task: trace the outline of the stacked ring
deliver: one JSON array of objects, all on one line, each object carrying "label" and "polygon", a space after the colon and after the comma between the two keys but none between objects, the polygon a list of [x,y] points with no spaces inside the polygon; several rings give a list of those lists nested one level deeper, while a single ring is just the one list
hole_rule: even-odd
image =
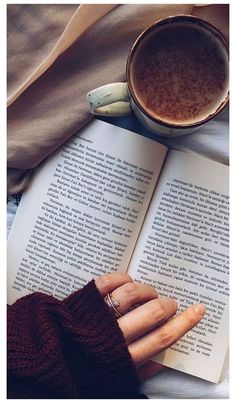
[{"label": "stacked ring", "polygon": [[118,310],[117,308],[120,306],[120,303],[116,300],[108,293],[104,298],[104,300],[108,306],[110,310],[115,316],[116,318],[120,318],[122,315]]}]

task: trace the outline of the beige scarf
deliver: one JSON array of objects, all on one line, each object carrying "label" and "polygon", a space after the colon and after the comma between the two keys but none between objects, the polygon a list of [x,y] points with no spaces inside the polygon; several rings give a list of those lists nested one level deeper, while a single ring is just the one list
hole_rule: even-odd
[{"label": "beige scarf", "polygon": [[26,5],[13,4],[8,6],[8,193],[13,194],[26,188],[33,168],[54,151],[92,118],[87,107],[85,96],[88,91],[106,83],[125,80],[125,68],[127,56],[134,40],[146,27],[155,21],[171,15],[182,14],[194,14],[206,19],[223,31],[228,37],[228,4],[202,6],[184,5],[138,4],[132,5],[98,4],[68,5],[36,4]]}]

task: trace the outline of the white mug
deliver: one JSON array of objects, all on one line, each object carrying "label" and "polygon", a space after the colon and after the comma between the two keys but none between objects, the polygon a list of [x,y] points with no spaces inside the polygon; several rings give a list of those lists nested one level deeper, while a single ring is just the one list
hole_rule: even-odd
[{"label": "white mug", "polygon": [[126,71],[127,82],[119,82],[105,85],[91,91],[87,95],[87,100],[89,104],[91,113],[95,115],[106,116],[124,116],[133,112],[141,123],[152,132],[160,136],[169,137],[174,137],[189,134],[219,114],[228,102],[229,94],[228,85],[219,102],[215,107],[215,110],[200,119],[190,123],[181,123],[169,122],[151,115],[136,95],[131,80],[131,74],[130,70],[131,63],[140,45],[150,34],[158,35],[158,32],[165,27],[175,28],[175,24],[181,24],[186,23],[191,25],[196,24],[215,38],[217,44],[225,56],[228,64],[229,51],[227,42],[222,33],[215,27],[211,24],[197,17],[186,15],[177,15],[179,16],[170,17],[156,22],[142,32],[135,42],[130,52],[127,60]]}]

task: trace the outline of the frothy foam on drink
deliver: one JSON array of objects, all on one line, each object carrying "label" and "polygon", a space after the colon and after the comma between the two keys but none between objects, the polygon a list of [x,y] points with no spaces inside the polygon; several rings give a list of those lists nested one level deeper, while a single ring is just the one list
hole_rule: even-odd
[{"label": "frothy foam on drink", "polygon": [[131,64],[131,83],[136,96],[146,111],[153,117],[172,124],[190,124],[203,120],[216,111],[228,93],[228,58],[227,53],[219,43],[219,38],[210,33],[205,29],[193,24],[180,22],[162,27],[157,31],[148,35],[138,46]]}]

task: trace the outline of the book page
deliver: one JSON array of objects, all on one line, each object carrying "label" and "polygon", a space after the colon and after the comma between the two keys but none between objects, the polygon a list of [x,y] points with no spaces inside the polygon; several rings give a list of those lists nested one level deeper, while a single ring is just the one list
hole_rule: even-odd
[{"label": "book page", "polygon": [[89,280],[105,273],[126,270],[167,151],[165,147],[153,141],[128,131],[97,120],[94,120],[76,135],[38,169],[21,201],[9,236],[8,249],[8,303],[13,303],[16,299],[33,291],[42,291],[61,299],[81,287]]},{"label": "book page", "polygon": [[141,281],[156,287],[160,295],[175,298],[179,306],[178,313],[191,304],[204,303],[206,307],[206,314],[200,323],[172,347],[155,357],[156,361],[170,367],[218,383],[228,347],[228,300],[229,290],[228,277],[229,273],[228,238],[228,217],[229,207],[228,184],[228,167],[198,156],[194,154],[177,151],[169,151],[135,250],[128,272],[137,281]]}]

